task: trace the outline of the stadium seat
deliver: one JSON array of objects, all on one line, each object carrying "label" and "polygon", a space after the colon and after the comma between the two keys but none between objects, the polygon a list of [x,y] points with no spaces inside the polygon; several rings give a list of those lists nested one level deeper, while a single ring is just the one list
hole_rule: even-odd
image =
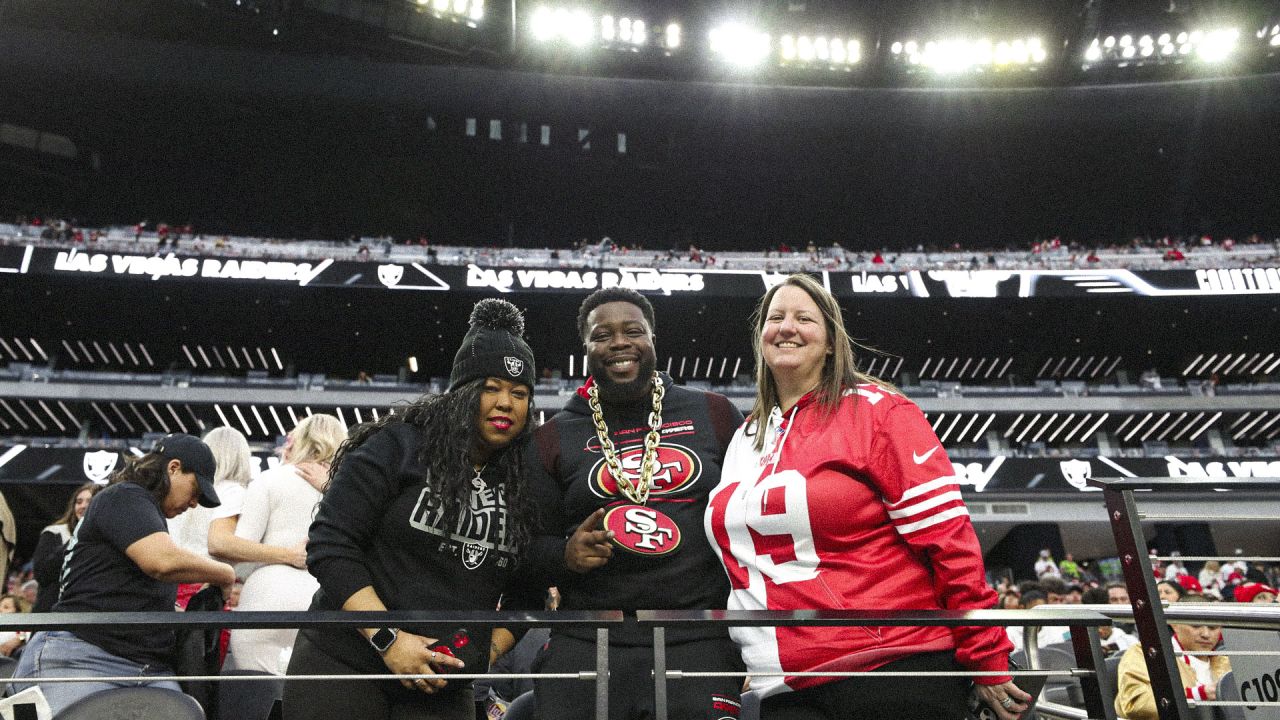
[{"label": "stadium seat", "polygon": [[1123,655],[1119,653],[1106,659],[1104,665],[1100,680],[1104,697],[1108,702],[1113,703],[1118,689],[1118,668]]},{"label": "stadium seat", "polygon": [[[1242,699],[1238,688],[1234,680],[1233,672],[1228,672],[1219,679],[1217,687],[1217,699],[1225,701],[1238,701]],[[1213,707],[1215,720],[1245,720],[1244,708],[1237,706],[1231,707]]]},{"label": "stadium seat", "polygon": [[535,703],[534,692],[528,691],[515,698],[507,708],[506,712],[503,716],[505,720],[530,720],[534,717]]},{"label": "stadium seat", "polygon": [[[1084,708],[1083,690],[1077,678],[1056,676],[1048,679],[1045,686],[1044,695],[1046,700],[1079,708]],[[1055,644],[1039,648],[1040,669],[1049,670],[1069,670],[1077,667],[1074,651],[1069,644]]]},{"label": "stadium seat", "polygon": [[155,687],[128,687],[112,689],[94,693],[78,700],[65,708],[55,716],[54,720],[205,720],[204,711],[196,700],[180,692]]}]

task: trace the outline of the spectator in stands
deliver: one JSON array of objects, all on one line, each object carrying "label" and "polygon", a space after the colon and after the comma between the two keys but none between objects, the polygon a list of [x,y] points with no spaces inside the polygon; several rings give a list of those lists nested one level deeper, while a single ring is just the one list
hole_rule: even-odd
[{"label": "spectator in stands", "polygon": [[1249,565],[1245,575],[1246,582],[1254,582],[1268,584],[1269,580],[1267,576],[1267,567],[1264,562],[1255,560]]},{"label": "spectator in stands", "polygon": [[1037,579],[1042,579],[1047,577],[1060,578],[1061,574],[1060,569],[1054,560],[1050,549],[1042,549],[1035,564],[1034,569]]},{"label": "spectator in stands", "polygon": [[1181,574],[1174,577],[1173,581],[1184,593],[1192,593],[1203,594],[1203,588],[1195,576],[1188,574]]},{"label": "spectator in stands", "polygon": [[[1098,628],[1102,649],[1109,654],[1121,652],[1138,643],[1137,638],[1117,625],[1107,625]],[[1082,600],[1084,604],[1109,604],[1108,592],[1100,588],[1091,588],[1083,593]]]},{"label": "spectator in stands", "polygon": [[[321,493],[302,477],[296,465],[308,462],[328,466],[348,433],[344,423],[332,414],[313,414],[303,419],[288,435],[282,451],[283,464],[264,472],[248,487],[236,528],[236,536],[248,541],[276,547],[305,547],[308,529]],[[306,610],[319,585],[307,570],[287,564],[270,564],[257,567],[244,581],[238,607],[240,611]],[[298,631],[292,628],[263,630],[232,630],[226,667],[230,670],[248,670],[283,675]]]},{"label": "spectator in stands", "polygon": [[[1118,683],[1115,705],[1116,713],[1131,720],[1154,720],[1159,717],[1141,645],[1134,645],[1125,652],[1118,668]],[[1179,656],[1177,666],[1187,698],[1202,700],[1217,700],[1216,689],[1220,678],[1232,669],[1226,656],[1200,656],[1188,654]],[[1198,653],[1212,651],[1221,640],[1221,629],[1216,626],[1170,623],[1174,652]],[[1181,602],[1204,602],[1208,600],[1203,595],[1186,594]]]},{"label": "spectator in stands", "polygon": [[1074,561],[1072,553],[1066,553],[1063,561],[1059,565],[1060,572],[1063,577],[1079,581],[1081,576],[1080,569],[1076,562]]},{"label": "spectator in stands", "polygon": [[37,599],[33,606],[33,612],[48,612],[57,600],[59,583],[66,547],[89,506],[90,501],[104,486],[90,482],[79,487],[68,501],[67,509],[59,519],[42,530],[32,557],[33,578],[39,583]]},{"label": "spectator in stands", "polygon": [[[1036,589],[1022,593],[1020,609],[1031,609],[1046,604],[1046,596],[1042,590]],[[1006,630],[1006,634],[1012,644],[1015,651],[1025,649],[1025,626],[1008,626]],[[1037,633],[1037,644],[1040,645],[1040,637]]]},{"label": "spectator in stands", "polygon": [[1235,602],[1248,603],[1275,603],[1278,594],[1276,588],[1260,583],[1250,582],[1239,585],[1235,590],[1234,596]]},{"label": "spectator in stands", "polygon": [[[1040,580],[1039,586],[1044,594],[1046,603],[1050,605],[1071,604],[1080,604],[1079,586],[1071,586],[1060,578],[1046,576]],[[1042,646],[1058,644],[1070,641],[1070,628],[1066,626],[1045,626],[1040,628],[1037,637],[1037,645]]]},{"label": "spectator in stands", "polygon": [[[152,452],[130,460],[92,501],[67,550],[62,592],[53,612],[173,611],[178,582],[205,582],[228,587],[236,580],[232,567],[177,547],[168,533],[165,521],[197,505],[216,507],[219,501],[214,488],[215,460],[209,448],[195,436],[174,433],[159,440]],[[167,680],[116,682],[97,681],[38,684],[41,677],[170,676],[176,633],[162,630],[97,627],[68,631],[36,632],[23,653],[13,677],[36,680],[32,683],[14,683],[15,692],[39,684],[55,716],[72,702],[90,694],[115,687],[142,685],[178,690],[177,682]]]},{"label": "spectator in stands", "polygon": [[1176,580],[1177,577],[1188,574],[1188,571],[1180,558],[1180,554],[1175,550],[1172,554],[1173,558],[1164,568],[1163,579],[1168,580]]},{"label": "spectator in stands", "polygon": [[1178,602],[1185,593],[1183,587],[1175,582],[1166,580],[1157,583],[1157,591],[1159,599],[1163,602],[1168,603]]},{"label": "spectator in stands", "polygon": [[[244,487],[249,481],[253,461],[247,441],[242,433],[230,427],[224,426],[209,431],[202,439],[213,453],[217,467],[214,487],[222,503],[216,508],[198,507],[168,521],[169,532],[175,544],[194,553],[213,559],[231,561],[236,558],[215,558],[209,551],[210,528],[215,519],[238,513]],[[178,606],[185,608],[190,598],[203,587],[197,583],[183,583],[178,588]]]},{"label": "spectator in stands", "polygon": [[[8,578],[10,567],[17,540],[17,524],[5,496],[0,492],[0,578]],[[34,589],[30,601],[34,602],[35,596]],[[26,592],[25,584],[22,591]]]},{"label": "spectator in stands", "polygon": [[[312,603],[312,610],[495,610],[501,596],[505,609],[541,608],[544,588],[512,595],[517,551],[527,544],[535,518],[531,491],[520,473],[523,442],[527,435],[535,373],[533,353],[522,338],[524,323],[519,311],[505,300],[484,299],[473,308],[468,331],[456,355],[446,393],[422,397],[406,407],[358,427],[334,458],[332,476],[310,529],[307,564],[321,585]],[[396,628],[306,628],[297,635],[288,674],[385,674],[434,676],[400,681],[287,682],[284,703],[286,717],[325,720],[408,718],[469,720],[475,716],[471,682],[447,682],[435,676],[452,671],[484,672],[486,663],[515,644],[512,635],[475,628],[444,633],[413,625]]]},{"label": "spectator in stands", "polygon": [[1105,585],[1105,589],[1107,593],[1107,602],[1110,604],[1117,604],[1128,605],[1131,603],[1127,588],[1123,582],[1110,582]]},{"label": "spectator in stands", "polygon": [[[211,556],[228,562],[274,564],[289,566],[306,570],[305,540],[299,540],[289,545],[264,544],[237,535],[237,529],[245,498],[256,464],[245,437],[234,428],[223,426],[210,431],[205,438],[218,460],[217,490],[223,503],[212,512],[207,531],[207,551]],[[318,491],[327,480],[328,466],[312,462],[296,462],[293,468]]]},{"label": "spectator in stands", "polygon": [[[708,496],[719,480],[725,449],[743,416],[725,396],[676,385],[669,375],[656,372],[655,319],[650,301],[635,291],[614,286],[589,295],[578,308],[577,331],[586,352],[590,377],[560,412],[535,432],[536,456],[529,473],[542,498],[542,534],[534,557],[548,583],[560,587],[562,610],[723,609],[730,588],[712,547],[703,541],[703,514]],[[726,627],[667,628],[668,662],[710,671],[740,672],[744,665]],[[689,678],[669,686],[672,717],[722,717],[713,710],[738,707],[741,678]],[[593,716],[595,695],[589,685],[575,680],[545,680],[534,683],[539,716],[547,720]],[[576,672],[595,663],[595,631],[555,628],[540,666],[540,672]],[[633,626],[610,630],[610,665],[647,676],[653,666],[652,632]],[[652,683],[611,682],[609,696],[610,718],[624,720],[654,716]],[[650,528],[636,532],[626,529],[629,515]],[[662,428],[681,428],[674,437],[658,430]],[[607,507],[622,507],[624,511],[605,516]],[[655,468],[662,462],[661,475],[640,468]],[[606,516],[619,522],[604,528]]]},{"label": "spectator in stands", "polygon": [[[25,644],[29,636],[27,631],[0,631],[0,655],[11,657]],[[7,594],[0,597],[0,614],[25,613],[32,611],[32,605],[24,598],[18,595]]]},{"label": "spectator in stands", "polygon": [[1039,584],[1046,596],[1047,603],[1052,605],[1057,604],[1068,604],[1070,597],[1071,587],[1059,577],[1045,577],[1041,579]]},{"label": "spectator in stands", "polygon": [[[753,317],[757,388],[755,405],[727,451],[724,473],[708,504],[706,528],[731,579],[730,609],[970,610],[992,608],[997,596],[986,583],[982,554],[954,476],[954,468],[919,408],[885,383],[857,371],[853,347],[836,299],[809,275],[792,275],[765,292]],[[1007,671],[1011,644],[1001,627],[908,628],[761,627],[732,629],[750,671]],[[962,677],[917,677],[907,684],[898,679],[790,677],[754,676],[752,688],[762,696],[761,718],[964,718],[970,683]],[[1006,676],[974,676],[978,696],[1004,720],[1014,720],[1032,698]],[[760,538],[770,538],[762,554]]]},{"label": "spectator in stands", "polygon": [[1222,589],[1225,584],[1221,568],[1221,564],[1215,560],[1208,560],[1204,565],[1198,574],[1198,579],[1206,595],[1214,596],[1221,599],[1222,594]]}]

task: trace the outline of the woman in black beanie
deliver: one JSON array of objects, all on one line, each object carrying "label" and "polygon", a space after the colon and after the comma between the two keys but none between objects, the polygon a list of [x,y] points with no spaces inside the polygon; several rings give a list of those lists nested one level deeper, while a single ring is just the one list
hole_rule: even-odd
[{"label": "woman in black beanie", "polygon": [[[356,428],[335,457],[330,482],[309,532],[308,567],[321,586],[312,603],[311,610],[494,610],[505,592],[504,607],[541,607],[541,590],[512,595],[517,552],[530,539],[533,513],[530,494],[520,474],[520,445],[527,434],[535,375],[533,354],[523,339],[523,319],[516,307],[503,300],[485,299],[476,304],[445,393],[425,396],[391,415]],[[439,637],[427,628],[305,629],[299,634],[288,669],[288,675],[374,674],[435,675],[451,672],[483,673],[490,659],[491,641],[489,629],[463,627]],[[470,681],[418,680],[295,681],[287,683],[284,700],[285,717],[311,720],[328,718],[469,719],[475,715]]]}]

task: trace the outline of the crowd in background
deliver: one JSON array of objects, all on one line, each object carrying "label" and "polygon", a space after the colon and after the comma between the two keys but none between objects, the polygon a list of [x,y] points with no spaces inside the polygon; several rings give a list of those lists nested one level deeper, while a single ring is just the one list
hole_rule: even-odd
[{"label": "crowd in background", "polygon": [[10,224],[0,224],[0,242],[46,242],[121,252],[213,254],[278,259],[297,259],[322,255],[360,261],[391,261],[409,258],[434,264],[481,264],[497,266],[591,267],[614,264],[693,269],[762,270],[773,272],[838,271],[897,272],[936,269],[960,270],[1075,269],[1118,267],[1133,269],[1173,269],[1185,267],[1253,267],[1280,263],[1280,239],[1253,232],[1240,238],[1202,234],[1140,235],[1125,240],[1099,239],[1034,238],[1017,245],[994,246],[980,241],[908,242],[875,249],[855,240],[791,242],[749,237],[732,250],[702,248],[696,243],[648,246],[618,243],[609,238],[582,238],[541,248],[519,248],[500,243],[479,243],[469,246],[439,246],[424,236],[405,238],[353,236],[341,241],[244,237],[200,232],[190,223],[175,224],[143,220],[131,226],[84,227],[74,219],[20,215]]}]

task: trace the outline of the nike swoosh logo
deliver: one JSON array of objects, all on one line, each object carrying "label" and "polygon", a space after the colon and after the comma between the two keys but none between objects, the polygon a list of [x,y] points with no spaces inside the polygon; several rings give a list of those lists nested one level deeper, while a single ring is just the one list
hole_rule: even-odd
[{"label": "nike swoosh logo", "polygon": [[913,460],[915,464],[922,464],[941,446],[934,446],[934,447],[922,455],[913,452]]}]

